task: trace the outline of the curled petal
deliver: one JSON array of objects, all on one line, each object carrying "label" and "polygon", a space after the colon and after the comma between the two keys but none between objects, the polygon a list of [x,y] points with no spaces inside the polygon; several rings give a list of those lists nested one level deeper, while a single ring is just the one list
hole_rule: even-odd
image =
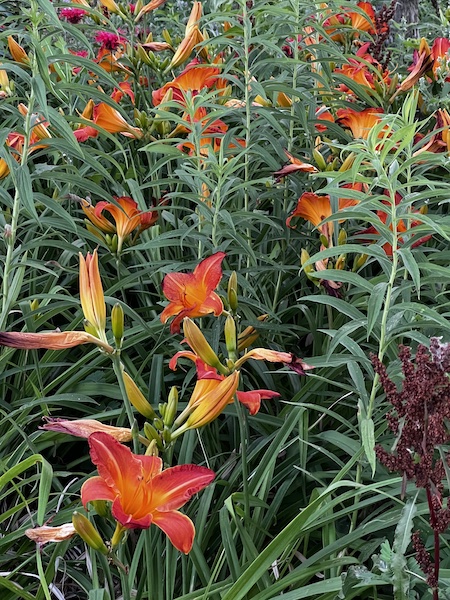
[{"label": "curled petal", "polygon": [[153,521],[169,538],[171,542],[177,549],[186,554],[189,553],[192,548],[195,533],[195,529],[191,520],[185,515],[177,511],[169,512],[160,512],[156,511],[153,515]]},{"label": "curled petal", "polygon": [[107,352],[112,353],[114,349],[89,333],[74,331],[72,332],[55,332],[33,333],[11,332],[0,332],[0,345],[16,348],[25,349],[41,349],[62,350],[84,344],[89,343],[93,343],[101,347]]},{"label": "curled petal", "polygon": [[46,423],[38,428],[43,430],[64,433],[79,437],[87,438],[92,434],[98,432],[103,432],[108,434],[118,441],[123,442],[131,441],[132,437],[131,429],[123,427],[118,427],[106,425],[94,419],[85,419],[71,420],[60,418],[44,417]]},{"label": "curled petal", "polygon": [[280,397],[280,394],[276,392],[269,390],[261,389],[259,390],[254,390],[245,392],[241,391],[237,391],[237,398],[242,404],[248,408],[250,415],[254,415],[259,411],[262,398],[263,399],[271,399],[275,397]]}]

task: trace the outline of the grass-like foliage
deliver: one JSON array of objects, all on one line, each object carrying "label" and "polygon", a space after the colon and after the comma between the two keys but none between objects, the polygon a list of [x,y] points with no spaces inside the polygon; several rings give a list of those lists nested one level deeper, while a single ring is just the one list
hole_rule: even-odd
[{"label": "grass-like foliage", "polygon": [[450,57],[449,16],[434,2],[422,2],[415,25],[402,21],[392,4],[338,0],[323,3],[306,0],[139,0],[134,4],[120,0],[0,0],[0,204],[1,293],[0,298],[0,597],[4,600],[231,600],[450,599],[449,385],[450,187]]}]

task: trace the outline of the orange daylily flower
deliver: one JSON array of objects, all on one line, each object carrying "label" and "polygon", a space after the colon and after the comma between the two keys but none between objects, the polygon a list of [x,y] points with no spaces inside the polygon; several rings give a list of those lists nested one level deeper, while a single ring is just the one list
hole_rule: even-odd
[{"label": "orange daylily flower", "polygon": [[30,539],[41,545],[51,542],[60,542],[71,538],[77,533],[72,523],[66,523],[59,526],[47,526],[45,525],[40,527],[32,528],[25,530],[25,535]]},{"label": "orange daylily flower", "polygon": [[78,437],[87,438],[92,434],[98,432],[103,432],[108,434],[120,442],[127,442],[132,440],[132,434],[131,429],[123,427],[118,427],[106,425],[94,419],[80,419],[70,420],[62,418],[54,418],[46,416],[42,418],[47,422],[38,429],[69,434]]},{"label": "orange daylily flower", "polygon": [[0,345],[21,349],[39,349],[62,350],[84,344],[88,343],[92,343],[102,348],[108,353],[112,353],[113,349],[110,345],[87,332],[74,331],[66,332],[55,331],[53,332],[32,333],[14,332],[0,332]]},{"label": "orange daylily flower", "polygon": [[91,256],[89,252],[85,259],[81,253],[79,253],[80,264],[79,275],[80,300],[84,316],[87,322],[85,326],[86,330],[93,335],[106,342],[106,335],[105,331],[106,325],[106,308],[103,290],[98,264],[98,256],[96,248]]},{"label": "orange daylily flower", "polygon": [[[142,212],[138,210],[138,205],[131,197],[125,196],[118,197],[114,196],[115,203],[103,201],[97,203],[94,208],[87,200],[81,199],[82,209],[91,222],[102,232],[110,234],[117,233],[118,243],[117,252],[120,253],[124,241],[133,231],[137,229],[134,240],[145,230],[154,225],[157,220],[159,215],[158,211],[153,210]],[[102,215],[103,210],[109,212],[113,218],[115,223],[113,224]]]},{"label": "orange daylily flower", "polygon": [[291,174],[292,173],[298,172],[315,173],[319,170],[311,164],[303,161],[295,157],[290,153],[286,149],[284,151],[289,161],[289,163],[274,173],[276,180],[277,181],[283,177]]},{"label": "orange daylily flower", "polygon": [[[359,48],[354,58],[348,58],[348,64],[343,64],[342,68],[336,68],[333,72],[348,77],[360,85],[372,89],[376,89],[376,84],[382,83],[387,87],[391,81],[388,71],[383,71],[382,67],[367,51],[370,46],[370,41]],[[344,82],[337,89],[348,94],[355,94]],[[370,68],[368,64],[374,67]]]},{"label": "orange daylily flower", "polygon": [[191,520],[185,515],[178,511],[193,495],[203,489],[213,481],[215,474],[209,469],[191,464],[175,466],[162,471],[163,463],[159,457],[135,454],[106,433],[94,433],[89,438],[90,453],[92,461],[98,468],[99,475],[88,479],[81,488],[81,499],[85,507],[91,501],[102,500],[112,502],[111,511],[113,516],[122,527],[128,529],[138,528],[143,529],[149,528],[152,523],[159,527],[169,538],[173,545],[182,552],[187,553],[191,550],[196,530]]},{"label": "orange daylily flower", "polygon": [[370,2],[359,1],[361,2],[357,2],[357,7],[361,9],[361,12],[352,11],[347,13],[349,18],[350,18],[353,29],[360,31],[364,31],[369,33],[373,35],[376,33],[375,28],[375,12],[373,7]]},{"label": "orange daylily flower", "polygon": [[445,82],[449,80],[450,45],[450,39],[446,38],[436,38],[433,43],[430,54],[433,60],[432,70],[435,79],[437,79],[439,74],[444,75]]},{"label": "orange daylily flower", "polygon": [[183,319],[188,316],[193,318],[212,313],[216,316],[220,316],[223,311],[223,304],[220,298],[214,291],[217,287],[222,277],[222,271],[221,264],[225,256],[225,252],[218,252],[203,260],[197,265],[192,273],[171,273],[165,276],[163,283],[163,293],[170,303],[165,308],[160,316],[162,323],[166,323],[170,317],[175,316],[170,327],[171,333],[178,333]]},{"label": "orange daylily flower", "polygon": [[[290,225],[292,218],[296,217],[300,217],[311,222],[331,243],[331,238],[334,228],[333,222],[329,222],[321,224],[323,220],[331,216],[332,214],[331,204],[329,195],[321,195],[311,192],[304,192],[298,201],[297,206],[293,212],[286,220],[286,226],[296,228]],[[343,210],[348,207],[358,204],[358,200],[346,198],[339,198],[339,202],[338,207],[339,211]],[[347,184],[343,187],[351,187],[359,191],[363,189],[362,184]]]},{"label": "orange daylily flower", "polygon": [[[367,139],[372,128],[376,125],[381,122],[381,115],[385,114],[382,108],[368,108],[361,111],[356,111],[349,108],[342,108],[337,111],[337,122],[341,125],[350,129],[354,138]],[[378,137],[382,138],[387,127],[381,130]]]},{"label": "orange daylily flower", "polygon": [[[128,137],[133,137],[138,139],[142,138],[143,134],[142,130],[136,127],[131,126],[128,123],[117,110],[108,104],[102,102],[92,107],[92,123],[110,133],[121,133]],[[89,125],[83,126],[74,131],[75,136],[79,142],[83,142],[92,137],[98,137],[99,130]]]},{"label": "orange daylily flower", "polygon": [[[207,157],[211,151],[216,152],[220,151],[221,137],[227,132],[228,126],[222,120],[218,119],[211,121],[207,113],[206,108],[200,107],[196,112],[193,119],[194,123],[201,122],[202,129],[199,148],[192,142],[188,140],[178,144],[177,148],[188,153],[191,157],[198,151],[201,156]],[[172,135],[183,134],[192,132],[190,115],[183,114],[185,125],[177,125]],[[237,140],[242,146],[246,143],[242,140]],[[230,144],[228,148],[235,148],[235,144]]]},{"label": "orange daylily flower", "polygon": [[177,77],[160,88],[152,92],[152,98],[154,106],[158,106],[161,103],[169,89],[172,90],[172,100],[185,104],[185,94],[189,91],[193,95],[197,95],[199,91],[205,88],[211,88],[216,85],[220,71],[218,67],[201,63],[197,59],[193,59]]}]

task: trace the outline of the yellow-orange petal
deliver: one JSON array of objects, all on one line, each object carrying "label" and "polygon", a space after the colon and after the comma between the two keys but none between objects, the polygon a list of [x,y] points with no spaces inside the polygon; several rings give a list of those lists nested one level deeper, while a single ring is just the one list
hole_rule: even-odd
[{"label": "yellow-orange petal", "polygon": [[120,442],[127,442],[132,440],[132,434],[131,429],[123,427],[110,426],[93,419],[81,419],[71,420],[60,418],[44,417],[46,423],[38,428],[43,430],[64,433],[79,437],[87,438],[92,434],[98,432],[103,432],[108,434]]}]

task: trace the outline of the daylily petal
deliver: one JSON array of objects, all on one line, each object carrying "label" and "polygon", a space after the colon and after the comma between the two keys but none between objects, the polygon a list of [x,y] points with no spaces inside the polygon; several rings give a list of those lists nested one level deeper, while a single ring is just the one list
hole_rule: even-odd
[{"label": "daylily petal", "polygon": [[121,498],[117,497],[114,501],[111,510],[113,517],[122,525],[127,528],[132,529],[136,528],[145,529],[149,527],[153,521],[153,517],[152,512],[139,517],[132,512],[127,512],[124,508],[122,504]]},{"label": "daylily petal", "polygon": [[117,496],[118,492],[107,484],[103,478],[95,475],[83,483],[81,490],[81,497],[82,503],[85,508],[90,501],[102,500],[109,501],[114,501]]},{"label": "daylily petal", "polygon": [[37,543],[42,544],[50,542],[60,542],[69,539],[75,535],[76,533],[75,529],[72,523],[66,523],[59,526],[44,526],[28,529],[24,532],[26,536]]},{"label": "daylily petal", "polygon": [[79,331],[73,331],[69,332],[53,332],[33,333],[11,332],[0,332],[0,345],[16,348],[25,349],[41,349],[62,350],[86,343],[93,343],[103,348],[108,352],[112,352],[113,348],[88,333]]},{"label": "daylily petal", "polygon": [[91,461],[96,465],[100,476],[106,481],[107,485],[117,490],[121,493],[134,486],[138,485],[142,478],[141,463],[132,455],[131,451],[128,447],[124,446],[105,433],[98,432],[91,435],[88,440],[90,448]]},{"label": "daylily petal", "polygon": [[274,391],[261,389],[262,390],[255,390],[243,392],[244,391],[238,391],[236,395],[238,399],[242,404],[248,408],[250,415],[254,415],[259,411],[262,398],[263,399],[271,399],[275,397],[280,397],[279,393]]},{"label": "daylily petal", "polygon": [[193,274],[196,280],[206,289],[208,294],[217,287],[222,277],[222,271],[221,264],[226,255],[224,252],[217,252],[199,263],[195,268]]},{"label": "daylily petal", "polygon": [[185,515],[177,511],[165,512],[159,512],[155,511],[153,515],[153,523],[159,527],[169,538],[171,542],[177,549],[186,554],[189,553],[192,548],[195,533],[195,529],[191,520]]},{"label": "daylily petal", "polygon": [[132,435],[131,429],[123,427],[118,427],[106,425],[94,419],[82,419],[70,420],[61,418],[43,417],[46,423],[38,428],[39,429],[64,433],[79,437],[87,438],[93,433],[101,431],[107,433],[118,441],[123,442],[132,441]]},{"label": "daylily petal", "polygon": [[192,496],[212,482],[216,475],[210,469],[192,464],[180,465],[166,469],[152,479],[153,489],[153,495],[152,500],[155,504],[158,511],[165,512],[177,509],[184,505]]}]

